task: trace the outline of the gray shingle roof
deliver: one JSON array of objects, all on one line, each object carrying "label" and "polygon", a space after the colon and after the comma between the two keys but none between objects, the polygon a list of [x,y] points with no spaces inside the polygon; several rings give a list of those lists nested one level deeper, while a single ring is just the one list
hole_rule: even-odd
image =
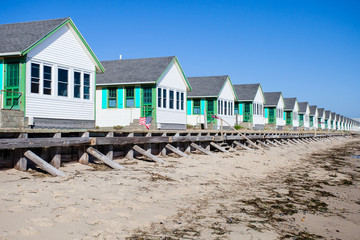
[{"label": "gray shingle roof", "polygon": [[328,110],[326,111],[325,112],[325,119],[329,119],[330,117],[330,113],[332,112]]},{"label": "gray shingle roof", "polygon": [[299,113],[304,114],[306,113],[307,105],[308,107],[308,102],[298,102],[299,109]]},{"label": "gray shingle roof", "polygon": [[239,101],[253,101],[260,86],[259,82],[255,84],[242,84],[234,85],[234,89],[237,95]]},{"label": "gray shingle roof", "polygon": [[317,107],[316,105],[312,105],[308,107],[310,107],[310,116],[315,116],[316,111]]},{"label": "gray shingle roof", "polygon": [[266,107],[276,107],[277,105],[280,100],[281,94],[283,93],[279,92],[264,92],[264,96],[266,104],[263,105]]},{"label": "gray shingle roof", "polygon": [[284,110],[289,110],[287,111],[291,110],[291,112],[294,108],[296,103],[296,98],[284,98],[284,102],[285,106]]},{"label": "gray shingle roof", "polygon": [[102,64],[106,70],[106,72],[97,76],[97,84],[101,85],[112,84],[120,84],[143,83],[155,83],[173,60],[176,56],[172,56],[168,57],[145,58],[137,59],[125,59],[121,60],[101,61]]},{"label": "gray shingle roof", "polygon": [[318,108],[318,116],[321,117],[323,116],[324,112],[324,108]]},{"label": "gray shingle roof", "polygon": [[225,82],[229,76],[225,75],[226,76],[215,76],[193,77],[189,77],[187,78],[192,88],[192,91],[187,93],[188,98],[189,97],[217,97],[219,94]]},{"label": "gray shingle roof", "polygon": [[69,18],[61,18],[59,19],[46,20],[40,21],[26,22],[20,23],[4,24],[0,25],[0,53],[19,52],[26,50],[29,47],[45,36]]},{"label": "gray shingle roof", "polygon": [[336,119],[339,120],[340,120],[340,114],[336,114]]},{"label": "gray shingle roof", "polygon": [[336,115],[336,113],[335,112],[331,112],[331,118],[334,119],[335,119]]}]

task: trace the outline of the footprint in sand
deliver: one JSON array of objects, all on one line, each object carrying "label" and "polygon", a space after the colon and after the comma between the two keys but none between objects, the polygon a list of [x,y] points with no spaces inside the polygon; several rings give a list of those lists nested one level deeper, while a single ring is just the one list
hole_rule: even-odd
[{"label": "footprint in sand", "polygon": [[55,225],[51,219],[45,218],[34,218],[26,220],[28,222],[32,224],[33,225],[41,227],[50,227]]},{"label": "footprint in sand", "polygon": [[39,234],[39,232],[36,228],[32,227],[26,227],[22,228],[18,231],[16,232],[21,235],[30,237],[31,236],[35,236]]}]

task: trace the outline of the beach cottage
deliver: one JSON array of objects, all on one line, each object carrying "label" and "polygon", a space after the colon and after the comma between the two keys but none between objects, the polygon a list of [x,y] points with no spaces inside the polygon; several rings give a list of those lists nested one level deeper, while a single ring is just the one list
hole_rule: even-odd
[{"label": "beach cottage", "polygon": [[265,111],[265,128],[268,129],[272,129],[283,130],[284,126],[285,126],[284,109],[284,99],[282,93],[283,92],[264,92],[265,104],[264,103]]},{"label": "beach cottage", "polygon": [[336,125],[335,123],[336,127],[336,130],[340,130],[340,114],[336,114]]},{"label": "beach cottage", "polygon": [[310,108],[309,120],[309,128],[312,130],[316,130],[318,127],[318,109],[316,105],[312,105],[308,107]]},{"label": "beach cottage", "polygon": [[298,130],[299,124],[299,120],[298,113],[299,109],[298,102],[296,98],[284,98],[285,107],[284,112],[285,110],[285,122],[286,120],[285,130]]},{"label": "beach cottage", "polygon": [[96,125],[100,127],[131,126],[127,128],[134,130],[139,129],[144,129],[145,126],[139,125],[141,117],[146,117],[151,125],[152,129],[186,129],[186,104],[187,92],[192,90],[190,85],[179,63],[178,59],[174,56],[164,57],[133,59],[125,59],[106,61],[102,61],[103,66],[108,70],[103,74],[97,78],[96,91],[96,100],[97,104],[96,111],[97,116]]},{"label": "beach cottage", "polygon": [[330,130],[331,128],[331,111],[327,110],[325,110],[325,128],[326,130]]},{"label": "beach cottage", "polygon": [[325,109],[323,108],[318,108],[318,128],[324,130],[325,128]]},{"label": "beach cottage", "polygon": [[234,85],[234,87],[238,100],[235,104],[235,108],[237,113],[239,113],[235,115],[237,124],[241,125],[246,128],[259,130],[263,130],[265,125],[264,109],[265,99],[263,91],[261,85],[258,83],[254,84],[242,84]]},{"label": "beach cottage", "polygon": [[17,127],[30,125],[36,128],[95,128],[95,74],[105,72],[103,67],[73,22],[69,17],[49,20],[7,24],[0,25],[0,88],[1,98],[0,105],[2,117],[7,114],[12,120],[7,123],[1,122],[0,127],[11,125]]},{"label": "beach cottage", "polygon": [[224,128],[229,128],[228,124],[234,127],[235,123],[234,112],[235,102],[237,97],[229,76],[225,75],[226,76],[215,76],[193,77],[187,77],[192,87],[192,91],[188,93],[187,100],[187,124],[194,126],[198,126],[207,122],[208,128],[217,129],[221,128],[221,121],[211,116],[218,115],[229,124],[222,123]]},{"label": "beach cottage", "polygon": [[330,126],[331,124],[331,130],[335,131],[336,129],[336,113],[335,112],[331,112],[331,121]]},{"label": "beach cottage", "polygon": [[298,103],[299,107],[299,127],[305,130],[309,130],[310,126],[309,118],[310,112],[310,108],[308,102],[300,102]]}]

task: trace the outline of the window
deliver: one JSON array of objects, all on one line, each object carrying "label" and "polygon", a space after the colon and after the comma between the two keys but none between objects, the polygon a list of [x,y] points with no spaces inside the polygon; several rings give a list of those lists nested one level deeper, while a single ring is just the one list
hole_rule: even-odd
[{"label": "window", "polygon": [[68,96],[68,70],[62,69],[58,69],[58,96]]},{"label": "window", "polygon": [[175,91],[171,90],[169,92],[169,107],[170,109],[174,109],[174,92]]},{"label": "window", "polygon": [[40,75],[40,65],[38,64],[32,63],[31,66],[31,93],[39,93]]},{"label": "window", "polygon": [[219,114],[223,114],[224,109],[223,106],[223,100],[221,100],[221,113]]},{"label": "window", "polygon": [[224,101],[224,115],[227,115],[227,101]]},{"label": "window", "polygon": [[79,72],[74,72],[74,98],[80,98],[81,81],[80,76],[81,78],[81,73]]},{"label": "window", "polygon": [[134,87],[127,87],[126,89],[125,87],[126,95],[126,106],[127,108],[134,107],[135,105],[134,91]]},{"label": "window", "polygon": [[163,89],[163,108],[166,108],[167,96],[167,90],[165,89]]},{"label": "window", "polygon": [[184,94],[182,91],[181,96],[181,110],[184,110]]},{"label": "window", "polygon": [[83,88],[84,92],[84,99],[90,99],[90,74],[88,74],[84,73],[84,84]]},{"label": "window", "polygon": [[235,103],[234,110],[234,114],[237,115],[239,114],[239,104]]},{"label": "window", "polygon": [[108,107],[111,108],[116,108],[117,106],[117,88],[109,88],[108,91]]},{"label": "window", "polygon": [[233,102],[230,102],[230,114],[232,117],[233,113]]},{"label": "window", "polygon": [[158,88],[158,107],[162,107],[161,106],[162,99],[161,96],[162,92],[161,94],[161,88]]},{"label": "window", "polygon": [[176,109],[179,110],[180,108],[180,92],[176,92]]},{"label": "window", "polygon": [[200,100],[193,100],[194,105],[193,108],[193,114],[200,114]]},{"label": "window", "polygon": [[52,68],[49,66],[44,66],[43,69],[43,94],[46,95],[51,95],[51,89],[52,73]]},{"label": "window", "polygon": [[218,113],[221,114],[221,102],[222,101],[218,100]]}]

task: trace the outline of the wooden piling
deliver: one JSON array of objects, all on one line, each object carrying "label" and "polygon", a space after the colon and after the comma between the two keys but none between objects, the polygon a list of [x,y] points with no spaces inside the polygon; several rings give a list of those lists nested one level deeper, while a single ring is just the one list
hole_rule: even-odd
[{"label": "wooden piling", "polygon": [[29,159],[42,169],[47,172],[54,176],[65,176],[65,174],[51,165],[41,158],[31,151],[29,150],[27,150],[24,154],[25,157]]},{"label": "wooden piling", "polygon": [[235,141],[233,143],[242,148],[246,150],[254,151],[252,150],[255,150],[251,148],[246,146],[245,145],[240,143],[241,142]]},{"label": "wooden piling", "polygon": [[100,152],[96,149],[91,147],[88,147],[86,151],[93,156],[99,160],[103,162],[110,167],[116,170],[124,169],[124,167],[110,159],[106,156]]},{"label": "wooden piling", "polygon": [[191,146],[203,153],[207,154],[208,155],[213,155],[215,154],[211,152],[198,145],[194,143],[191,143],[190,146]]},{"label": "wooden piling", "polygon": [[210,142],[210,145],[214,147],[220,151],[225,153],[229,153],[229,151],[228,151],[224,148],[213,142]]},{"label": "wooden piling", "polygon": [[173,152],[182,157],[186,157],[188,158],[191,156],[189,156],[183,152],[176,148],[170,144],[168,144],[164,147],[166,148]]},{"label": "wooden piling", "polygon": [[165,163],[165,161],[164,161],[152,154],[147,151],[136,145],[135,146],[134,144],[133,149],[136,151],[152,160],[159,163]]}]

